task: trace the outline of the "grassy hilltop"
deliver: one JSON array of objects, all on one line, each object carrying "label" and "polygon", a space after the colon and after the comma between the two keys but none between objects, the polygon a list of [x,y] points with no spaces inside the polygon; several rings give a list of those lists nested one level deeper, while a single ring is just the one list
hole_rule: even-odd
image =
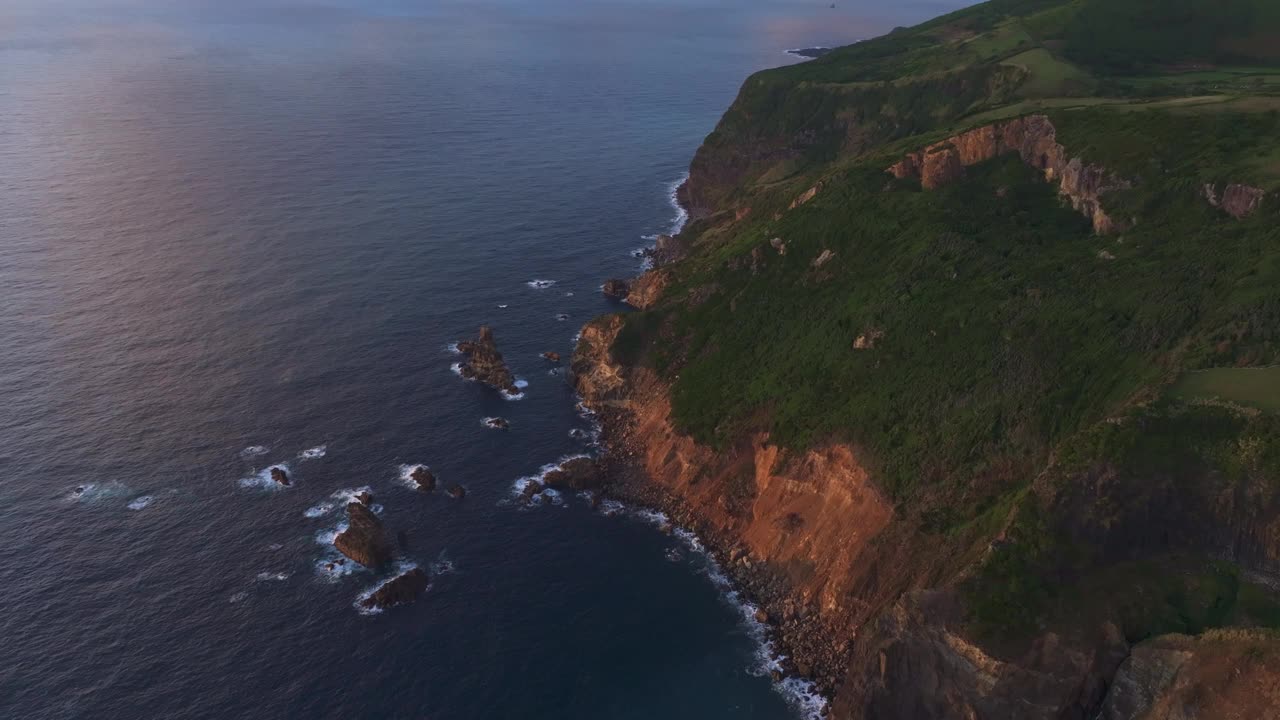
[{"label": "grassy hilltop", "polygon": [[[655,307],[630,315],[614,352],[627,363],[648,365],[670,380],[676,425],[705,444],[723,447],[756,430],[793,449],[840,441],[855,446],[922,541],[951,548],[950,581],[964,585],[973,629],[992,637],[1017,637],[1030,628],[1087,617],[1086,606],[1106,601],[1095,613],[1118,619],[1131,638],[1231,624],[1280,626],[1280,603],[1243,577],[1280,552],[1242,527],[1270,523],[1280,500],[1280,370],[1261,369],[1280,362],[1280,135],[1280,4],[1270,0],[995,0],[804,63],[755,74],[697,155],[685,196],[696,216],[681,238],[688,255],[665,269],[671,284]],[[885,171],[906,154],[966,130],[1034,113],[1048,115],[1068,156],[1102,168],[1127,185],[1102,196],[1106,213],[1123,220],[1121,231],[1099,236],[1038,172],[1011,153],[967,169],[964,179],[930,191]],[[1268,194],[1257,211],[1237,220],[1206,200],[1205,185],[1240,184]],[[811,187],[812,200],[792,206]]]}]

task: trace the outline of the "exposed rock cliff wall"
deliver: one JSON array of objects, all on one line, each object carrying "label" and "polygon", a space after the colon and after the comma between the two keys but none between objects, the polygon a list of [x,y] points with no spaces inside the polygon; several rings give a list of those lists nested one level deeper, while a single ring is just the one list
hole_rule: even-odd
[{"label": "exposed rock cliff wall", "polygon": [[982,127],[951,137],[908,155],[887,170],[897,178],[918,178],[925,190],[935,189],[962,178],[966,168],[1009,153],[1017,153],[1027,165],[1042,172],[1047,181],[1058,183],[1060,193],[1071,202],[1072,206],[1091,220],[1097,234],[1108,234],[1121,228],[1121,223],[1108,215],[1102,207],[1101,197],[1108,192],[1129,187],[1129,182],[1111,175],[1106,169],[1096,165],[1087,165],[1079,158],[1069,158],[1066,149],[1056,140],[1056,129],[1047,116],[1033,115]]}]

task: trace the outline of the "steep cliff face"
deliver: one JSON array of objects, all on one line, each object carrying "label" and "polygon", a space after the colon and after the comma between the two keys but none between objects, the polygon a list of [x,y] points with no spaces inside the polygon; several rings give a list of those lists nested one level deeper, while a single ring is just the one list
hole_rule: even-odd
[{"label": "steep cliff face", "polygon": [[993,718],[1015,718],[1045,720],[1092,720],[1092,711],[1103,699],[1109,681],[1128,653],[1128,644],[1114,624],[1102,627],[1092,642],[1070,641],[1052,632],[1044,632],[1025,653],[1011,659],[998,657],[953,629],[961,624],[961,612],[952,593],[944,591],[922,591],[905,596],[863,633],[870,637],[857,643],[864,651],[852,659],[848,679],[833,708],[835,717],[929,720]]},{"label": "steep cliff face", "polygon": [[966,168],[1009,153],[1017,153],[1027,165],[1043,173],[1045,181],[1057,183],[1061,194],[1070,201],[1073,207],[1091,220],[1096,233],[1103,235],[1122,229],[1122,224],[1108,215],[1102,207],[1101,198],[1105,193],[1129,187],[1130,183],[1113,175],[1100,166],[1086,164],[1079,158],[1069,158],[1066,148],[1057,142],[1057,130],[1046,115],[1033,115],[1004,122],[985,126],[949,138],[910,154],[887,170],[897,178],[916,178],[927,191],[963,179]]},{"label": "steep cliff face", "polygon": [[1203,187],[1203,194],[1205,198],[1212,206],[1220,209],[1239,220],[1250,215],[1257,211],[1261,206],[1266,194],[1263,189],[1236,183],[1227,184],[1220,192],[1217,185],[1209,183]]},{"label": "steep cliff face", "polygon": [[1102,720],[1191,720],[1199,718],[1271,720],[1280,716],[1280,654],[1276,649],[1276,635],[1267,631],[1211,631],[1199,637],[1172,635],[1145,642],[1136,647],[1122,665],[1100,716]]}]

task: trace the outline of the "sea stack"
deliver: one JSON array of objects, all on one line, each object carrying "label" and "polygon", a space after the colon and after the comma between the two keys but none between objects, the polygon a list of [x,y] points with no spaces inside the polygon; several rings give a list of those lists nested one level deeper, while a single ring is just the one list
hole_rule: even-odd
[{"label": "sea stack", "polygon": [[497,350],[492,329],[487,326],[481,326],[478,340],[458,342],[457,348],[468,358],[460,365],[460,371],[463,377],[480,381],[496,389],[512,395],[519,393],[514,377],[504,362],[502,354]]},{"label": "sea stack", "polygon": [[415,482],[418,490],[425,492],[432,492],[436,486],[436,479],[434,475],[430,470],[423,466],[416,466],[410,474],[410,479]]},{"label": "sea stack", "polygon": [[370,568],[379,568],[388,564],[392,558],[393,547],[380,520],[372,510],[361,503],[353,501],[347,505],[349,527],[334,538],[334,546],[348,558]]},{"label": "sea stack", "polygon": [[414,568],[395,577],[381,586],[367,597],[363,598],[360,602],[361,607],[372,609],[382,609],[401,604],[411,603],[428,588],[429,578],[426,572],[419,568]]}]

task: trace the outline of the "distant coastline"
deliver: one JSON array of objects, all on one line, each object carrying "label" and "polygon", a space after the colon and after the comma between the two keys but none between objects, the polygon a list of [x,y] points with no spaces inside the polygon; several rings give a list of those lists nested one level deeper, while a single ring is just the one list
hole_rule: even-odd
[{"label": "distant coastline", "polygon": [[820,57],[827,54],[833,50],[833,48],[822,46],[816,46],[812,47],[791,49],[784,51],[788,54],[810,59]]}]

